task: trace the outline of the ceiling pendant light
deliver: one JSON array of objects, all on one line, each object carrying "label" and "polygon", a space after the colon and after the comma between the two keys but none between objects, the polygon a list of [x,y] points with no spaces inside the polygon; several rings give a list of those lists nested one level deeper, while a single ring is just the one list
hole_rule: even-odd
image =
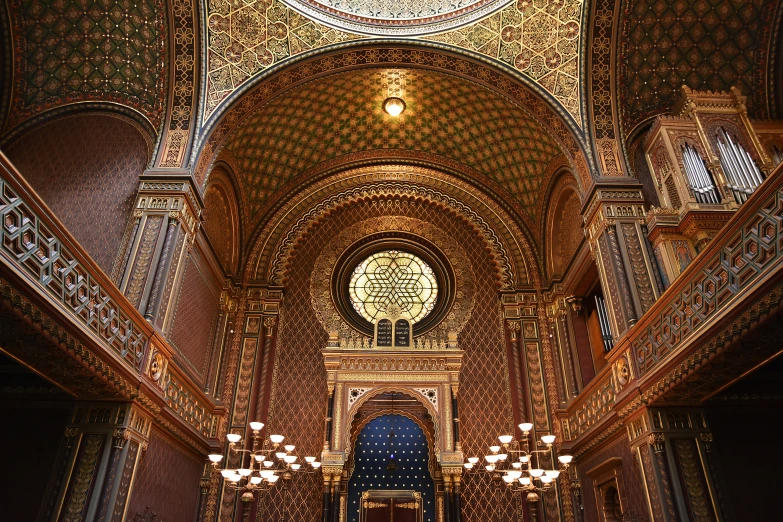
[{"label": "ceiling pendant light", "polygon": [[396,117],[400,116],[406,107],[404,100],[398,97],[393,96],[389,97],[384,101],[383,106],[384,111],[388,113],[391,117]]}]

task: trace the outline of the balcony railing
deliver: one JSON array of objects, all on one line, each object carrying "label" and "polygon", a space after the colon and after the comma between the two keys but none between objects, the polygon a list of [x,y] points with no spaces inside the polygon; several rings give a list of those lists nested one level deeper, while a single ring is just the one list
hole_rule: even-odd
[{"label": "balcony railing", "polygon": [[[705,346],[707,338],[704,334],[730,314],[737,316],[751,307],[758,297],[762,284],[783,276],[783,166],[779,164],[774,172],[765,180],[706,247],[628,333],[617,341],[611,353],[607,355],[609,363],[568,407],[565,423],[570,439],[575,440],[610,415],[616,402],[632,387],[640,390],[661,384],[661,373],[669,367],[672,361],[681,361]],[[705,361],[693,361],[696,367]]]},{"label": "balcony railing", "polygon": [[142,384],[149,384],[147,390],[157,396],[182,421],[204,437],[209,437],[215,422],[216,405],[183,374],[171,365],[164,381],[153,383],[146,374],[151,341],[160,349],[171,353],[171,349],[89,256],[27,183],[4,155],[0,152],[0,263],[5,271],[18,281],[15,286],[28,295],[34,294],[58,312],[57,322],[91,340],[90,349],[106,363]]}]

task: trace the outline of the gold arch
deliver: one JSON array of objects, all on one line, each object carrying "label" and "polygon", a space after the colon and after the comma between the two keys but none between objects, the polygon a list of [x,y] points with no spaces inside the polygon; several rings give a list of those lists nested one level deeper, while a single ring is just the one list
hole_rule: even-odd
[{"label": "gold arch", "polygon": [[[437,454],[441,451],[436,442],[441,439],[440,434],[440,424],[438,421],[438,413],[432,404],[419,394],[408,388],[397,386],[382,386],[373,389],[356,400],[346,411],[345,418],[352,420],[361,406],[365,404],[368,400],[380,394],[392,391],[406,394],[410,396],[425,407],[433,421],[433,451]],[[343,443],[346,452],[346,456],[350,455],[352,450],[351,439],[351,430],[346,428]]]}]

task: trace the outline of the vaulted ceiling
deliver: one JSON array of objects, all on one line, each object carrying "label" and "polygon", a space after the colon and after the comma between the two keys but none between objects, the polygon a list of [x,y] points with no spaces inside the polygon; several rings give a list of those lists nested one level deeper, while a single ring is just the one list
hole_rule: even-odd
[{"label": "vaulted ceiling", "polygon": [[[162,137],[157,166],[192,169],[209,134],[255,88],[307,62],[314,54],[323,57],[337,49],[397,45],[419,53],[451,53],[481,65],[529,90],[544,101],[585,148],[592,113],[595,138],[618,139],[673,106],[683,83],[694,89],[725,90],[735,85],[749,96],[749,113],[758,118],[781,116],[773,98],[782,75],[774,73],[779,54],[781,9],[778,0],[571,0],[480,0],[401,2],[386,0],[138,0],[5,0],[6,10],[0,10],[3,79],[0,106],[1,140],[48,115],[52,109],[91,107],[119,110],[136,116],[151,134]],[[348,75],[334,78],[339,84],[314,83],[288,95],[297,105],[284,108],[268,104],[254,113],[254,123],[265,122],[268,132],[251,131],[250,119],[225,150],[240,159],[251,214],[261,208],[268,195],[306,165],[316,164],[360,142],[365,150],[403,149],[454,157],[501,185],[533,221],[537,215],[532,206],[546,180],[537,178],[553,161],[552,143],[523,110],[468,82],[457,85],[418,73],[411,80],[411,96],[425,92],[428,99],[412,99],[409,112],[397,123],[382,122],[378,102],[356,94],[361,81]],[[253,157],[240,145],[241,141],[266,145],[281,158]],[[475,98],[456,107],[450,90],[464,88]],[[285,128],[279,122],[293,119],[325,126],[316,132],[299,123]],[[600,131],[598,120],[619,122],[619,134]],[[273,129],[298,140],[285,144],[270,137]],[[337,148],[326,152],[312,137],[320,134]],[[334,122],[346,121],[350,114],[359,118],[349,131]],[[318,113],[312,109],[326,97],[331,108]],[[604,108],[613,104],[616,121]],[[613,60],[597,59],[611,50]],[[198,27],[199,12],[203,13],[204,27]],[[514,142],[534,137],[532,144]],[[577,155],[569,144],[570,161]]]},{"label": "vaulted ceiling", "polygon": [[625,131],[629,132],[644,119],[669,111],[680,95],[680,86],[685,85],[695,90],[727,91],[736,86],[749,98],[748,107],[751,117],[765,118],[769,116],[767,102],[770,68],[770,46],[776,18],[777,0],[629,0],[621,23],[618,56],[618,70],[621,116]]},{"label": "vaulted ceiling", "polygon": [[113,103],[131,108],[147,119],[153,128],[158,128],[164,115],[166,95],[166,58],[167,34],[165,0],[116,1],[112,0],[62,0],[57,2],[44,0],[10,0],[8,4],[10,17],[8,21],[13,35],[12,52],[13,80],[9,114],[4,131],[47,110],[61,106],[86,102]]},{"label": "vaulted ceiling", "polygon": [[[270,100],[245,119],[227,139],[222,157],[234,166],[245,195],[245,204],[251,223],[257,222],[266,202],[278,191],[291,190],[285,185],[296,176],[330,159],[355,155],[364,151],[381,151],[388,157],[396,151],[404,151],[406,159],[449,162],[456,161],[479,172],[517,204],[531,224],[538,218],[548,178],[557,168],[568,163],[558,144],[536,118],[507,98],[485,87],[459,77],[421,69],[389,70],[376,68],[344,72],[304,84]],[[392,118],[382,110],[382,104],[388,93],[386,84],[389,73],[401,76],[407,108],[399,118]]]}]

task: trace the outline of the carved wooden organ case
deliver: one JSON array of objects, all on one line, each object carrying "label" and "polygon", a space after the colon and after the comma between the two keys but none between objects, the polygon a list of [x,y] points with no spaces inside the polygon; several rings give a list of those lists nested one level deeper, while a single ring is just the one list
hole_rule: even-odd
[{"label": "carved wooden organ case", "polygon": [[696,92],[683,85],[682,98],[670,116],[658,116],[644,142],[645,156],[655,184],[661,206],[650,210],[647,217],[649,236],[659,265],[669,281],[673,281],[720,229],[746,199],[764,180],[783,158],[783,122],[753,122],[748,117],[745,98],[735,87],[729,92]]}]

